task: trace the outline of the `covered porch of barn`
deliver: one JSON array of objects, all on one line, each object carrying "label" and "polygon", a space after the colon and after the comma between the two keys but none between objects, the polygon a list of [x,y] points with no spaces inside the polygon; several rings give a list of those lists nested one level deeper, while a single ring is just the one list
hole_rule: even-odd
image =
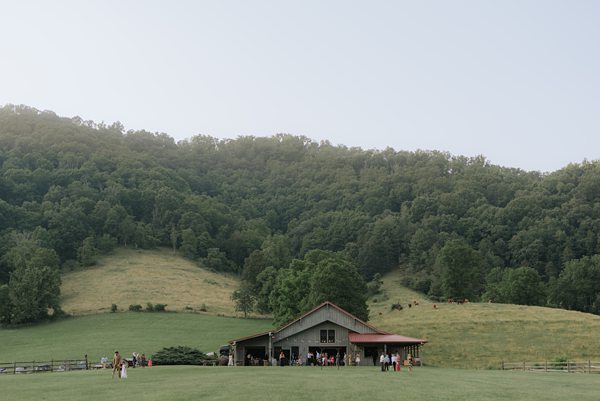
[{"label": "covered porch of barn", "polygon": [[349,341],[364,357],[364,361],[361,365],[369,364],[370,361],[376,366],[379,362],[379,356],[383,353],[399,354],[402,361],[406,361],[409,353],[412,357],[414,365],[422,366],[424,363],[423,346],[427,340],[408,337],[399,335],[391,334],[367,333],[369,334],[349,333]]},{"label": "covered porch of barn", "polygon": [[230,341],[229,344],[232,350],[235,366],[266,366],[269,364],[272,357],[272,332],[264,332],[239,339]]}]

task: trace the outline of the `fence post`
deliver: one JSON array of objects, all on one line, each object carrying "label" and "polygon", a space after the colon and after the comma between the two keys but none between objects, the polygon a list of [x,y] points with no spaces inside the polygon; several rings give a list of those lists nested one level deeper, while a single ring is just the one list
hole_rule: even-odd
[{"label": "fence post", "polygon": [[14,362],[13,365],[13,374],[17,375],[16,374],[16,362]]},{"label": "fence post", "polygon": [[591,373],[591,360],[588,360],[588,373]]},{"label": "fence post", "polygon": [[571,370],[570,369],[570,363],[571,362],[567,361],[567,370],[569,374]]},{"label": "fence post", "polygon": [[545,372],[549,371],[548,370],[548,362],[546,359],[545,364]]},{"label": "fence post", "polygon": [[527,370],[525,369],[526,363],[524,360],[523,365],[523,371]]},{"label": "fence post", "polygon": [[51,372],[54,372],[54,361],[52,358],[51,363]]},{"label": "fence post", "polygon": [[501,370],[505,370],[505,367],[504,362],[502,359],[501,366]]}]

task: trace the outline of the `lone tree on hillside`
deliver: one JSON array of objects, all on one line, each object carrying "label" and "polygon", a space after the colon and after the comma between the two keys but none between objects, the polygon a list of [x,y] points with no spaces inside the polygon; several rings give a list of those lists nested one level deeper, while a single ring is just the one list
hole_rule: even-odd
[{"label": "lone tree on hillside", "polygon": [[233,292],[231,298],[235,303],[235,310],[239,311],[244,313],[244,318],[247,318],[248,313],[254,309],[255,299],[250,287],[246,284],[242,284],[241,288]]}]

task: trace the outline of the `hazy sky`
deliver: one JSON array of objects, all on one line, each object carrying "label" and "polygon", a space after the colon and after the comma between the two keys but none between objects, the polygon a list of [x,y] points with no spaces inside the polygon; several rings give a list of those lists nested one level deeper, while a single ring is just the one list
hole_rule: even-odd
[{"label": "hazy sky", "polygon": [[24,104],[66,115],[110,123],[119,120],[128,128],[165,132],[179,140],[199,133],[231,138],[241,135],[269,136],[282,131],[343,145],[382,149],[389,146],[399,150],[434,149],[470,156],[484,154],[492,163],[532,170],[552,171],[576,161],[600,159],[600,1],[495,1],[299,1],[28,1],[0,0],[0,103]]}]

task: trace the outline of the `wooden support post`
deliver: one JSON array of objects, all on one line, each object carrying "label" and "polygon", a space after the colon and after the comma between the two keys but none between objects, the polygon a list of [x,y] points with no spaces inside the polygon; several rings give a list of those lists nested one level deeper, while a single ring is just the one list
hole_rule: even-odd
[{"label": "wooden support post", "polygon": [[504,362],[502,359],[501,366],[501,370],[505,370],[505,367]]},{"label": "wooden support post", "polygon": [[523,371],[525,371],[526,370],[525,365],[526,367],[526,362],[523,362]]},{"label": "wooden support post", "polygon": [[588,360],[588,373],[591,373],[591,360]]},{"label": "wooden support post", "polygon": [[569,374],[571,370],[570,367],[570,363],[571,362],[567,361],[567,370]]},{"label": "wooden support post", "polygon": [[16,374],[16,362],[14,362],[13,365],[13,374],[17,375]]},{"label": "wooden support post", "polygon": [[549,371],[548,370],[548,362],[546,359],[545,364],[545,372]]}]

